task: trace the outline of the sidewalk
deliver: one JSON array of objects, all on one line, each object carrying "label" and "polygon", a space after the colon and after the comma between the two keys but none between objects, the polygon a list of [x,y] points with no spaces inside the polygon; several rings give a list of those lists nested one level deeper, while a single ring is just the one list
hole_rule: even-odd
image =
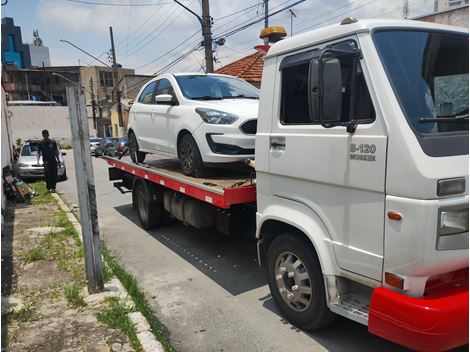
[{"label": "sidewalk", "polygon": [[[132,341],[122,332],[124,327],[135,334],[134,325],[127,320],[127,314],[133,310],[132,305],[118,296],[97,301],[86,298],[83,252],[79,238],[73,226],[57,205],[51,195],[46,193],[43,184],[36,184],[40,196],[33,198],[32,203],[13,206],[8,209],[2,234],[2,347],[12,352],[29,351],[76,351],[119,352],[140,351],[141,347],[138,342]],[[117,323],[113,329],[108,326]]]}]

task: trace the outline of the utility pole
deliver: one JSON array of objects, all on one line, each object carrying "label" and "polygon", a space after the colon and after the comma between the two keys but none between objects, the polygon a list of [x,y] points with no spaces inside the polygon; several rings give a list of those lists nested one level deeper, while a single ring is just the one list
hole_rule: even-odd
[{"label": "utility pole", "polygon": [[93,78],[91,76],[89,83],[91,98],[92,109],[93,125],[93,126],[96,132],[97,131],[96,112],[96,104],[94,92],[93,82]]},{"label": "utility pole", "polygon": [[204,41],[205,54],[206,68],[206,73],[214,73],[214,66],[212,46],[211,20],[209,9],[209,0],[202,0],[202,30]]},{"label": "utility pole", "polygon": [[27,74],[25,71],[26,88],[27,90],[28,100],[31,100],[29,89],[29,86]]},{"label": "utility pole", "polygon": [[403,6],[402,15],[403,19],[407,19],[409,15],[409,7],[408,0],[403,0]]},{"label": "utility pole", "polygon": [[212,48],[212,34],[211,32],[212,20],[210,16],[209,5],[209,0],[203,0],[201,1],[203,16],[200,16],[178,0],[172,0],[176,3],[195,16],[198,20],[201,25],[204,41],[206,68],[206,73],[213,73],[214,71],[213,63],[214,63]]},{"label": "utility pole", "polygon": [[89,150],[89,136],[88,119],[84,93],[82,89],[75,86],[66,87],[68,105],[70,116],[77,187],[79,199],[81,224],[88,291],[90,294],[104,291],[103,269],[100,248],[100,244],[96,196],[91,157]]},{"label": "utility pole", "polygon": [[121,136],[123,135],[123,120],[122,113],[121,98],[121,94],[119,88],[119,82],[117,66],[116,61],[116,56],[114,43],[112,27],[110,25],[110,30],[111,48],[113,63],[113,72],[114,90],[117,103],[118,123],[118,135]]},{"label": "utility pole", "polygon": [[289,8],[290,16],[290,28],[291,26],[290,34],[292,37],[293,33],[293,17],[297,17],[294,12],[290,9]]},{"label": "utility pole", "polygon": [[265,28],[268,28],[269,26],[269,8],[268,1],[270,0],[263,0],[264,2],[264,11],[265,17],[264,22]]}]

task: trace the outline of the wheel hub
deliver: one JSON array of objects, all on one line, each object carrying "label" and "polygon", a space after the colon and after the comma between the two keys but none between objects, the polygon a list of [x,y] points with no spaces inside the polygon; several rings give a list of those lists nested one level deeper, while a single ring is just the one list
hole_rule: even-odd
[{"label": "wheel hub", "polygon": [[193,165],[193,151],[191,146],[188,142],[184,142],[182,145],[181,150],[181,158],[183,166],[185,170],[191,170],[191,169]]},{"label": "wheel hub", "polygon": [[304,311],[309,308],[312,300],[312,292],[310,276],[303,262],[294,254],[290,252],[283,252],[277,258],[275,266],[275,275],[276,285],[282,298],[287,305],[292,309],[299,312]]}]

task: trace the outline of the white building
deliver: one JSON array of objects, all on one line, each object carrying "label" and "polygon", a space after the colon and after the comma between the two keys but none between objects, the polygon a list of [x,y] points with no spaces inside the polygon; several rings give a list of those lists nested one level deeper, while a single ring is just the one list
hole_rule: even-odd
[{"label": "white building", "polygon": [[469,0],[435,0],[434,5],[434,10],[435,12],[439,12],[453,9],[454,8],[469,5]]},{"label": "white building", "polygon": [[39,36],[38,30],[33,30],[34,39],[33,43],[29,45],[31,61],[31,67],[47,67],[51,66],[49,52],[49,48],[44,46],[42,40]]}]

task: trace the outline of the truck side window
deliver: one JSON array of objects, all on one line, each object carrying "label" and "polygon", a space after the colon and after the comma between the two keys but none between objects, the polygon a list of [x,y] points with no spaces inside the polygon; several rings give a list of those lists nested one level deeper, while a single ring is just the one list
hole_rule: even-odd
[{"label": "truck side window", "polygon": [[[308,104],[308,76],[310,57],[316,54],[312,51],[310,55],[307,53],[296,54],[286,58],[286,64],[281,63],[281,114],[280,119],[282,124],[320,124],[318,116],[310,116]],[[345,56],[336,56],[340,60],[342,75],[342,109],[341,120],[345,122],[350,120],[350,109],[353,105],[353,119],[362,123],[372,123],[375,119],[375,112],[364,76],[360,63],[358,63],[354,75],[352,71],[353,65],[353,60],[351,55]],[[355,79],[354,98],[352,95],[352,84],[354,78]],[[296,60],[298,64],[292,65]],[[354,104],[350,105],[353,99]],[[294,58],[299,55],[299,59]]]}]

